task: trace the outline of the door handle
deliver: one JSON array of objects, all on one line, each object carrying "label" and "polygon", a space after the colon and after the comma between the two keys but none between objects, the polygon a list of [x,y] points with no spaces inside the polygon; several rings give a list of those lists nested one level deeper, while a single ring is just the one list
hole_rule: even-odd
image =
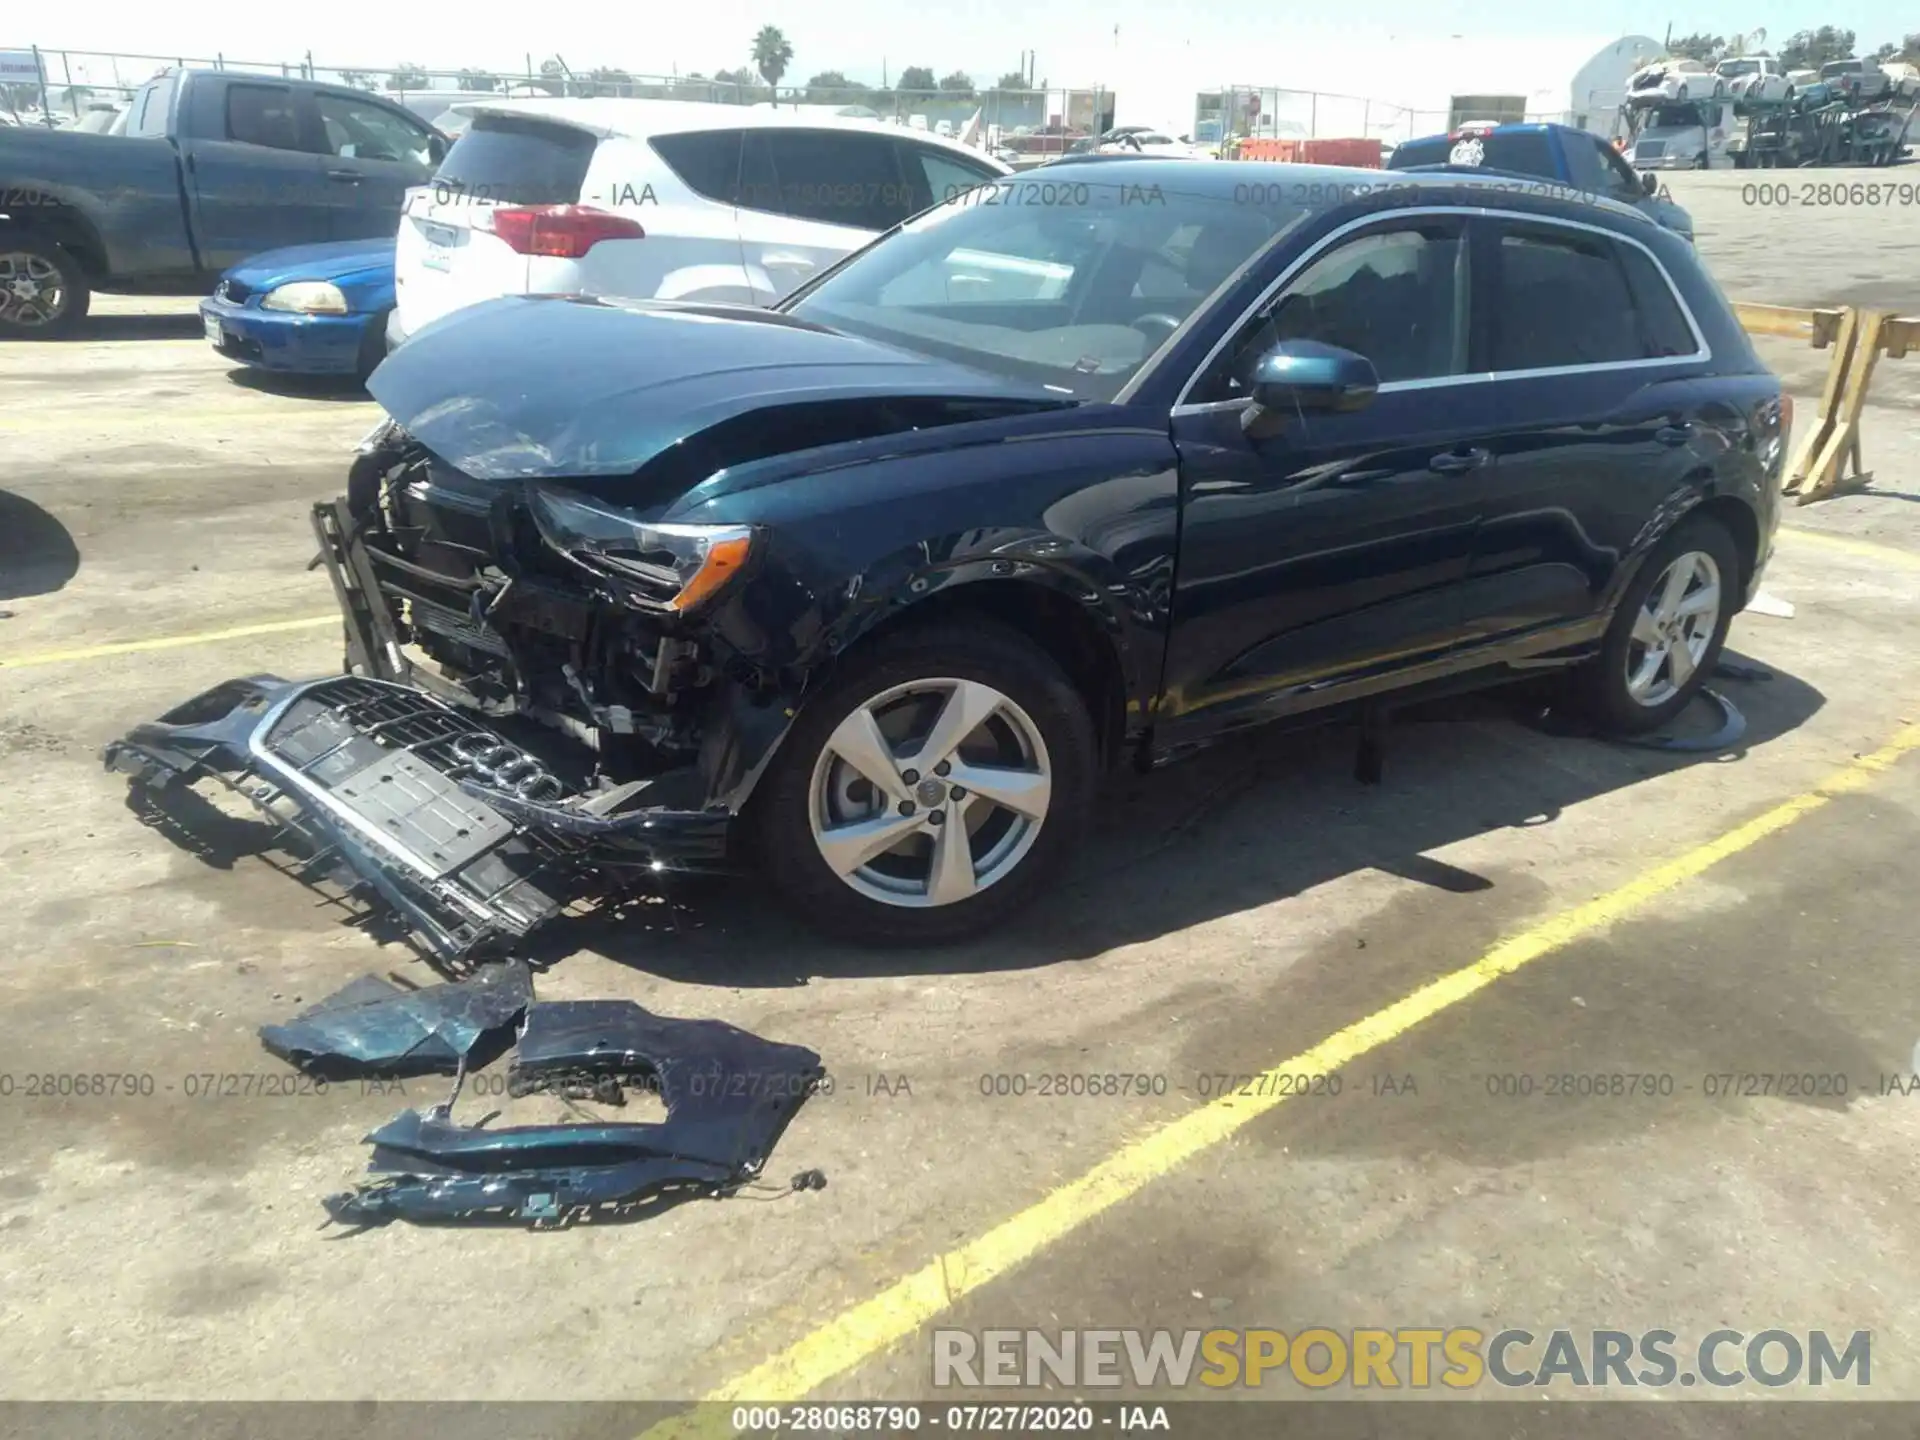
[{"label": "door handle", "polygon": [[772,252],[762,256],[762,265],[776,268],[810,270],[815,268],[814,262],[804,256],[783,252]]},{"label": "door handle", "polygon": [[1694,426],[1688,422],[1663,426],[1655,431],[1655,438],[1657,442],[1670,447],[1679,447],[1689,442],[1694,432]]},{"label": "door handle", "polygon": [[358,184],[362,178],[357,172],[349,170],[327,170],[327,177],[334,182]]},{"label": "door handle", "polygon": [[1479,447],[1472,447],[1443,453],[1433,456],[1428,463],[1429,470],[1442,474],[1452,474],[1463,473],[1483,467],[1491,461],[1492,455],[1489,450]]}]

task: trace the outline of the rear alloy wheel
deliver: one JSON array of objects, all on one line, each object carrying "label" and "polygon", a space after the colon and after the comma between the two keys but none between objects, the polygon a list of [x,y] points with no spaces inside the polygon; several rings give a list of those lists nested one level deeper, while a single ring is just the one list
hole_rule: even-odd
[{"label": "rear alloy wheel", "polygon": [[1097,782],[1097,745],[1086,705],[1050,657],[1019,635],[988,625],[945,624],[882,638],[804,708],[749,812],[766,873],[793,908],[830,931],[868,943],[942,943],[980,932],[1031,897],[1078,846]]},{"label": "rear alloy wheel", "polygon": [[1719,658],[1734,611],[1740,566],[1733,544],[1725,528],[1706,518],[1680,524],[1648,557],[1617,608],[1598,657],[1577,671],[1580,706],[1603,731],[1626,734],[1644,733],[1666,724],[1690,702]]},{"label": "rear alloy wheel", "polygon": [[53,339],[69,335],[86,315],[90,301],[90,288],[76,260],[61,247],[40,239],[0,233],[0,338]]}]

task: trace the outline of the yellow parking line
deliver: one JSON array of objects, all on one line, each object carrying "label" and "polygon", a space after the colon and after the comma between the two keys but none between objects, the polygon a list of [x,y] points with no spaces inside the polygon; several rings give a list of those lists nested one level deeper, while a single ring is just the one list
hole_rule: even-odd
[{"label": "yellow parking line", "polygon": [[1920,567],[1920,553],[1905,550],[1876,542],[1794,526],[1781,526],[1778,533],[1795,543],[1806,542],[1818,547],[1841,551],[1910,567]]},{"label": "yellow parking line", "polygon": [[[705,1398],[716,1407],[739,1403],[795,1401],[912,1335],[968,1294],[1010,1272],[1203,1151],[1218,1145],[1289,1098],[1283,1076],[1337,1071],[1517,970],[1633,914],[1706,870],[1770,837],[1844,793],[1856,791],[1920,745],[1920,725],[1908,725],[1878,750],[1851,763],[1818,786],[1580,906],[1559,914],[1501,943],[1471,964],[1431,982],[1272,1068],[1250,1088],[1260,1093],[1224,1096],[1148,1133],[1019,1213],[838,1315],[779,1354],[723,1385]],[[729,1414],[717,1407],[667,1420],[645,1432],[647,1437],[690,1436],[722,1428]]]},{"label": "yellow parking line", "polygon": [[221,641],[310,629],[342,623],[339,615],[334,613],[289,620],[263,623],[220,630],[108,644],[62,651],[44,652],[9,658],[0,656],[0,670],[28,668],[185,647]]}]

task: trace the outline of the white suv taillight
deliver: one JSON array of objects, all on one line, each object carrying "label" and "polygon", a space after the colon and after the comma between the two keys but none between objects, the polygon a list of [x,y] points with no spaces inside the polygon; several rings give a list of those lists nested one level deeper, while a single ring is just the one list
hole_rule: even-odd
[{"label": "white suv taillight", "polygon": [[493,233],[518,254],[559,258],[582,258],[598,242],[613,239],[644,239],[644,228],[632,219],[592,207],[576,205],[539,205],[483,207],[475,213],[474,227]]}]

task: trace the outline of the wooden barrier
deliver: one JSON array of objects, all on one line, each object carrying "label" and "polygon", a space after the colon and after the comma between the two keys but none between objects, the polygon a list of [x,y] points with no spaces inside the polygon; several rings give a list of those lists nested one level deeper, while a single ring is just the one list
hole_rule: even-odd
[{"label": "wooden barrier", "polygon": [[1847,307],[1808,309],[1737,303],[1734,308],[1743,327],[1751,334],[1806,340],[1813,348],[1833,350],[1815,424],[1797,446],[1785,476],[1783,490],[1804,505],[1840,492],[1866,488],[1874,476],[1862,464],[1860,421],[1872,375],[1882,354],[1897,360],[1920,347],[1920,318]]}]

